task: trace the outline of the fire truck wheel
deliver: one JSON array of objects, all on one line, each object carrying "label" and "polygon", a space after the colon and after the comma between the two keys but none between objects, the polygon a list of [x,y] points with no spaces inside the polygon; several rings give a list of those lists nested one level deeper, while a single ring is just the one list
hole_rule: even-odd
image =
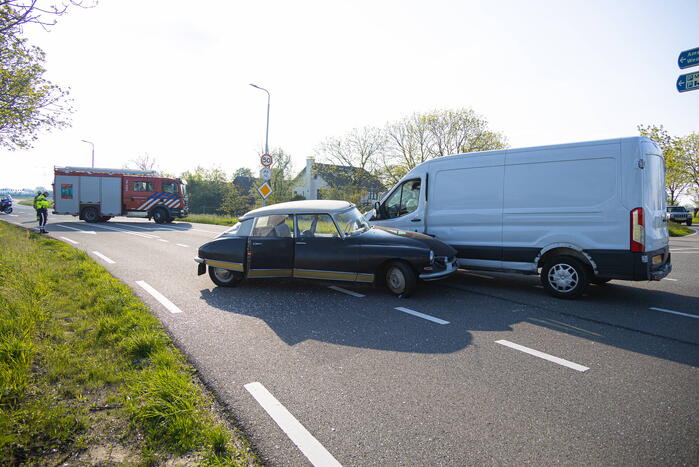
[{"label": "fire truck wheel", "polygon": [[169,216],[166,210],[162,208],[156,208],[153,213],[152,216],[155,222],[159,224],[161,224],[166,223]]},{"label": "fire truck wheel", "polygon": [[98,222],[106,222],[108,221],[113,217],[109,216],[101,216]]},{"label": "fire truck wheel", "polygon": [[82,217],[85,221],[90,223],[99,222],[100,218],[99,212],[96,207],[92,206],[87,206],[82,211]]},{"label": "fire truck wheel", "polygon": [[167,223],[172,223],[175,219],[171,217],[171,219],[170,217],[167,221]]}]

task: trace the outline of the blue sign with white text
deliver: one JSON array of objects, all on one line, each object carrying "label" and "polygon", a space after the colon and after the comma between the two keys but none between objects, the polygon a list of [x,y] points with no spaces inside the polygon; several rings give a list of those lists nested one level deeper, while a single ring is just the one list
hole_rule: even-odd
[{"label": "blue sign with white text", "polygon": [[699,48],[695,48],[681,52],[678,58],[678,65],[680,69],[688,68],[690,67],[699,65]]},{"label": "blue sign with white text", "polygon": [[679,92],[685,92],[699,89],[699,72],[696,72],[687,74],[683,75],[680,75],[677,81],[676,85]]}]

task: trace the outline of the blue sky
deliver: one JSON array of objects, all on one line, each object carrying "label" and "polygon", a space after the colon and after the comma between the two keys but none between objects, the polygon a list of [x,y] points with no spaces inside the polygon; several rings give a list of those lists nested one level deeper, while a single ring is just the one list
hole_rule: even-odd
[{"label": "blue sky", "polygon": [[259,169],[257,154],[264,144],[266,94],[247,85],[254,82],[271,90],[270,145],[291,153],[297,170],[325,137],[339,136],[358,126],[382,125],[415,112],[468,106],[487,119],[494,130],[504,133],[513,148],[635,135],[637,124],[662,124],[675,136],[699,131],[699,91],[679,94],[674,83],[681,72],[675,62],[680,51],[699,46],[699,1],[429,1],[323,1],[207,2],[194,8],[192,2],[118,0],[87,10],[72,9],[50,32],[28,27],[29,38],[47,52],[48,78],[70,88],[77,110],[70,129],[45,135],[32,151],[0,151],[14,170],[0,172],[0,187],[50,185],[53,165],[89,165],[90,147],[80,139],[94,141],[97,167],[118,167],[144,153],[156,158],[161,169],[176,173],[199,166],[218,166],[229,172],[241,167]]}]

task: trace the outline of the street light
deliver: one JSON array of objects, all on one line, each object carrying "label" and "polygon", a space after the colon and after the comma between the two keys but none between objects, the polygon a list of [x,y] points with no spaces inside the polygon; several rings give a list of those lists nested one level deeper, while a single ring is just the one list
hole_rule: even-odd
[{"label": "street light", "polygon": [[92,148],[92,168],[94,168],[94,143],[93,143],[90,141],[84,140],[80,140],[83,142],[90,144]]},{"label": "street light", "polygon": [[[255,84],[250,83],[250,86],[262,90],[266,92],[268,97],[267,110],[266,132],[265,141],[265,154],[269,154],[268,142],[269,126],[270,99],[270,94],[268,90],[259,86]],[[262,202],[262,206],[265,206],[265,200],[263,196]]]}]

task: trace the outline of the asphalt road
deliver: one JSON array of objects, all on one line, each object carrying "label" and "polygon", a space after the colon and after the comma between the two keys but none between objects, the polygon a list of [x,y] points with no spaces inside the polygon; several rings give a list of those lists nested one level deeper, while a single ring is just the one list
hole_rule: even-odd
[{"label": "asphalt road", "polygon": [[[670,240],[674,272],[661,282],[614,281],[604,286],[591,286],[580,301],[563,301],[548,296],[540,287],[538,277],[461,271],[447,280],[423,285],[412,299],[399,299],[369,285],[272,279],[246,282],[234,289],[216,288],[207,275],[197,276],[194,258],[198,246],[225,229],[219,226],[177,223],[161,226],[138,219],[116,219],[104,224],[88,224],[67,216],[49,216],[49,235],[85,251],[135,291],[150,307],[211,388],[230,411],[269,465],[346,465],[473,465],[477,464],[698,465],[699,454],[699,235]],[[18,205],[14,216],[0,215],[0,220],[36,227],[33,209]],[[362,296],[351,295],[329,287],[336,286]],[[147,289],[167,299],[159,302]]]}]

